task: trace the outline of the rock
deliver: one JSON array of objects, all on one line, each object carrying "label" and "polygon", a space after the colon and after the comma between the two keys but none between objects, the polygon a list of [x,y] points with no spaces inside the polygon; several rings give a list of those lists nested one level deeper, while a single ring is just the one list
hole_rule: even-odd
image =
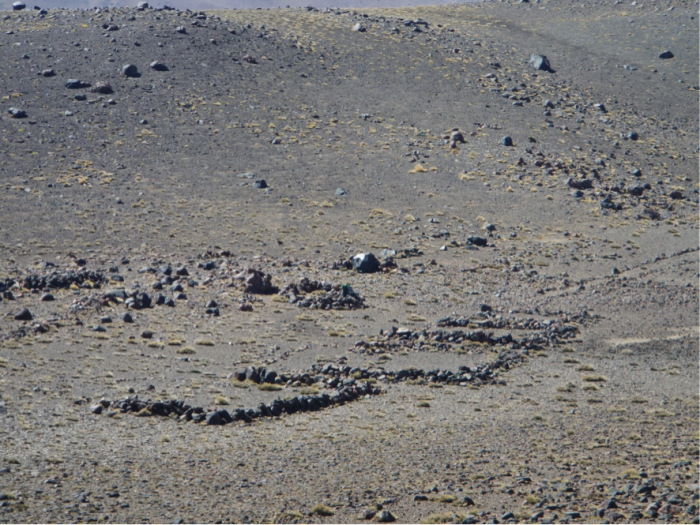
[{"label": "rock", "polygon": [[509,512],[501,516],[501,521],[505,521],[516,518],[515,517],[514,514],[511,512]]},{"label": "rock", "polygon": [[113,90],[110,84],[104,81],[97,81],[93,89],[94,92],[102,94],[109,94],[113,93]]},{"label": "rock", "polygon": [[466,139],[465,141],[463,134],[458,130],[456,129],[452,131],[449,141],[449,144],[451,148],[456,148],[458,143],[466,143]]},{"label": "rock", "polygon": [[496,228],[493,224],[489,223],[487,223],[483,225],[482,229],[483,229],[489,232],[492,232],[496,230]]},{"label": "rock", "polygon": [[509,147],[513,146],[513,141],[511,137],[509,136],[504,136],[501,140],[501,144],[507,147]]},{"label": "rock", "polygon": [[532,54],[529,61],[529,65],[533,68],[537,70],[546,71],[551,71],[551,67],[549,62],[546,56],[537,54]]},{"label": "rock", "polygon": [[634,168],[631,172],[632,175],[636,177],[641,177],[642,175],[642,173],[640,169],[638,168]]},{"label": "rock", "polygon": [[138,76],[138,67],[132,64],[124,64],[121,69],[121,73],[125,76],[130,77],[134,77]]},{"label": "rock", "polygon": [[377,520],[381,523],[393,522],[396,521],[396,517],[390,512],[387,510],[381,510],[377,516]]},{"label": "rock", "polygon": [[92,413],[97,415],[101,414],[103,410],[103,406],[100,404],[99,404],[92,406],[90,409]]},{"label": "rock", "polygon": [[366,30],[366,29],[362,24],[358,22],[353,26],[352,31],[359,32],[365,32]]},{"label": "rock", "polygon": [[25,118],[27,117],[27,113],[23,110],[16,108],[9,108],[8,111],[12,117],[13,118],[18,119]]},{"label": "rock", "polygon": [[137,5],[137,9],[140,10],[148,9],[149,8],[149,4],[146,2],[139,2]]},{"label": "rock", "polygon": [[683,193],[677,190],[675,190],[671,192],[667,195],[672,199],[677,200],[683,199]]},{"label": "rock", "polygon": [[487,246],[488,240],[484,237],[471,235],[467,237],[465,244],[467,245],[471,245],[484,247]]},{"label": "rock", "polygon": [[243,312],[251,312],[254,310],[252,305],[249,303],[243,303],[239,306],[239,310]]},{"label": "rock", "polygon": [[258,63],[256,58],[251,55],[248,54],[248,55],[243,56],[242,59],[245,62],[251,64],[256,64]]},{"label": "rock", "polygon": [[269,370],[271,371],[266,371],[264,378],[262,380],[263,383],[274,383],[277,378],[277,373],[274,371]]},{"label": "rock", "polygon": [[212,411],[207,414],[205,419],[206,425],[220,425],[224,424],[223,418],[222,418],[221,414],[217,411]]},{"label": "rock", "polygon": [[628,193],[634,196],[642,196],[644,191],[644,187],[640,185],[636,185],[634,186],[633,186],[628,189]]},{"label": "rock", "polygon": [[670,51],[668,50],[666,50],[660,54],[659,57],[661,59],[669,59],[674,58],[674,54]]},{"label": "rock", "polygon": [[372,273],[376,272],[380,268],[380,264],[376,257],[372,253],[368,252],[369,253],[362,253],[355,255],[352,259],[353,269],[359,273]]},{"label": "rock", "polygon": [[150,63],[151,70],[152,69],[156,71],[168,71],[169,69],[166,65],[158,61],[154,61]]},{"label": "rock", "polygon": [[345,196],[347,195],[347,191],[344,188],[340,187],[335,191],[335,195],[340,196]]},{"label": "rock", "polygon": [[268,186],[265,180],[264,179],[261,179],[254,181],[253,186],[254,188],[259,189],[264,189],[268,187]]},{"label": "rock", "polygon": [[87,96],[85,94],[81,93],[74,95],[73,99],[74,98],[77,101],[83,101],[87,100]]},{"label": "rock", "polygon": [[422,494],[417,494],[413,496],[413,501],[427,501],[428,499],[428,497],[426,495]]},{"label": "rock", "polygon": [[109,316],[103,316],[100,318],[100,322],[103,323],[112,323],[112,318]]},{"label": "rock", "polygon": [[55,76],[55,71],[52,69],[46,69],[41,72],[41,75],[45,77],[50,77]]},{"label": "rock", "polygon": [[593,184],[590,179],[576,179],[570,178],[565,182],[570,188],[575,189],[593,189]]},{"label": "rock", "polygon": [[258,371],[257,368],[253,367],[254,366],[250,366],[246,369],[245,374],[245,379],[253,382],[258,383],[260,382],[260,376]]},{"label": "rock", "polygon": [[128,323],[133,323],[134,321],[132,316],[129,312],[125,312],[120,315],[120,318],[123,322]]},{"label": "rock", "polygon": [[178,26],[175,30],[176,33],[185,34],[188,32],[184,26]]},{"label": "rock", "polygon": [[239,280],[244,281],[244,293],[263,294],[273,293],[275,289],[271,284],[271,275],[265,273],[259,270],[251,268],[247,268],[235,276],[234,275],[234,280]]},{"label": "rock", "polygon": [[538,511],[530,517],[530,521],[534,521],[533,522],[538,520],[544,516],[544,512],[542,511]]},{"label": "rock", "polygon": [[150,339],[153,337],[154,333],[150,330],[145,330],[141,333],[141,337],[145,339]]},{"label": "rock", "polygon": [[26,4],[22,2],[18,1],[12,4],[12,10],[14,11],[18,11],[23,10],[26,8]]},{"label": "rock", "polygon": [[627,139],[635,141],[638,140],[639,136],[637,132],[631,132],[626,135],[626,137]]},{"label": "rock", "polygon": [[29,321],[33,319],[33,314],[28,310],[30,309],[24,308],[14,316],[14,319],[20,321]]},{"label": "rock", "polygon": [[87,87],[89,87],[90,83],[85,83],[80,80],[76,79],[70,79],[66,82],[65,87],[68,89],[79,89]]}]

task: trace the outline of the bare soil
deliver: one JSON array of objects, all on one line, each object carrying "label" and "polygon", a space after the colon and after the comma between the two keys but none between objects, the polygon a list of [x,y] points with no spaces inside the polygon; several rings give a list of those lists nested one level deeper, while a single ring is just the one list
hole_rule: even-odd
[{"label": "bare soil", "polygon": [[[698,521],[698,2],[595,2],[481,3],[385,9],[289,9],[192,12],[128,8],[2,12],[0,27],[0,522],[293,522],[338,523],[394,519],[399,522],[682,523]],[[178,400],[204,411],[257,409],[262,402],[337,393],[330,365],[378,391],[316,410],[214,425],[119,408],[121,402]],[[273,289],[262,295],[235,277],[248,267],[270,274]],[[376,274],[348,269],[351,256],[370,251],[384,264]],[[250,366],[278,372],[277,384],[262,386],[236,376]],[[336,286],[290,296],[288,286],[306,279]],[[531,54],[547,55],[552,70],[534,70],[529,64]],[[347,283],[365,306],[337,299]],[[136,76],[121,74],[126,64],[136,65]],[[412,379],[399,376],[418,369],[426,374]],[[508,369],[493,364],[516,355]],[[80,80],[83,88],[67,89],[68,80]]]}]

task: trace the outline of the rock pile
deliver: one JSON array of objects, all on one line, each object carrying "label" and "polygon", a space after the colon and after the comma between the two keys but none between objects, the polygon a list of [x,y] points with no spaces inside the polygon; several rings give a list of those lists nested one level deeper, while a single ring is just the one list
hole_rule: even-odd
[{"label": "rock pile", "polygon": [[275,293],[278,289],[271,284],[271,275],[265,273],[259,270],[251,268],[247,268],[232,278],[236,280],[244,282],[244,293],[261,294],[270,294]]},{"label": "rock pile", "polygon": [[117,413],[132,413],[138,416],[158,416],[174,418],[180,421],[191,421],[208,425],[223,425],[237,421],[243,421],[249,424],[252,420],[267,417],[278,417],[284,414],[293,414],[297,412],[316,411],[338,404],[354,401],[362,397],[381,394],[380,389],[372,387],[368,382],[361,385],[354,385],[342,388],[330,394],[326,393],[318,395],[304,395],[283,400],[277,398],[267,405],[262,403],[255,409],[236,409],[231,412],[221,408],[207,411],[202,407],[193,407],[180,400],[161,401],[139,400],[137,395],[131,396],[121,400],[111,401],[103,399],[89,409],[94,414],[101,414],[107,409],[107,415],[112,416]]},{"label": "rock pile", "polygon": [[[332,309],[343,310],[350,310],[366,308],[364,300],[360,295],[353,291],[349,285],[332,285],[328,283],[315,281],[310,281],[305,277],[297,283],[287,285],[279,294],[288,298],[290,304],[296,304],[298,307],[328,310]],[[327,292],[322,295],[306,295],[320,290]]]},{"label": "rock pile", "polygon": [[107,282],[107,279],[102,273],[89,270],[83,270],[78,272],[69,271],[62,273],[56,271],[46,275],[31,274],[25,277],[21,283],[24,288],[41,290],[46,289],[65,289],[73,285],[80,287],[97,288]]}]

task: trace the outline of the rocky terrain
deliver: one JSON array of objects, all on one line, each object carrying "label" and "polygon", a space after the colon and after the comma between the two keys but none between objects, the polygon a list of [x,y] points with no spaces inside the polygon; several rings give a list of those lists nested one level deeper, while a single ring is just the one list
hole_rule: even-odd
[{"label": "rocky terrain", "polygon": [[314,7],[201,12],[143,5],[76,10],[16,6],[0,13],[0,491],[0,522],[166,522],[698,523],[698,2],[648,0],[575,2],[539,0],[375,9]]}]

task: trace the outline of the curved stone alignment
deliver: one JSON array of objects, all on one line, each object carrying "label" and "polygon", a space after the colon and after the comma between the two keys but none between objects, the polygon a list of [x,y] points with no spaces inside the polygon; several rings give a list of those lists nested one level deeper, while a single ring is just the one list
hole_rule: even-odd
[{"label": "curved stone alignment", "polygon": [[274,383],[285,382],[289,385],[313,384],[335,390],[331,393],[296,396],[289,399],[276,399],[267,405],[262,403],[256,408],[228,410],[222,408],[206,410],[198,405],[194,407],[181,400],[158,401],[140,400],[137,395],[114,401],[102,399],[90,408],[91,412],[98,415],[107,410],[106,414],[111,417],[118,413],[130,413],[140,416],[155,416],[170,417],[184,422],[191,421],[208,425],[223,425],[238,421],[249,423],[255,419],[278,417],[299,412],[316,411],[333,406],[381,394],[382,390],[373,386],[374,382],[394,383],[414,381],[418,384],[435,383],[455,384],[460,386],[498,384],[498,370],[502,368],[507,370],[516,365],[522,363],[527,352],[504,351],[492,362],[474,367],[460,366],[458,372],[438,369],[428,371],[412,368],[389,372],[381,367],[373,369],[327,364],[323,366],[314,364],[304,372],[288,375],[280,374],[263,368],[249,367],[235,375],[236,380],[248,380],[254,383]]},{"label": "curved stone alignment", "polygon": [[192,421],[196,423],[204,422],[208,425],[222,425],[237,421],[242,421],[249,423],[255,419],[266,417],[278,417],[284,414],[293,414],[298,412],[315,411],[335,405],[353,401],[366,396],[379,395],[382,391],[368,383],[343,387],[336,392],[308,396],[304,395],[283,400],[275,399],[268,405],[261,403],[256,409],[234,409],[231,414],[225,409],[220,408],[207,411],[202,407],[193,407],[181,400],[159,401],[139,400],[137,396],[131,396],[121,400],[111,401],[103,399],[89,409],[95,414],[102,414],[107,409],[106,414],[111,417],[117,413],[132,413],[138,416],[158,416],[175,418],[180,421]]}]

